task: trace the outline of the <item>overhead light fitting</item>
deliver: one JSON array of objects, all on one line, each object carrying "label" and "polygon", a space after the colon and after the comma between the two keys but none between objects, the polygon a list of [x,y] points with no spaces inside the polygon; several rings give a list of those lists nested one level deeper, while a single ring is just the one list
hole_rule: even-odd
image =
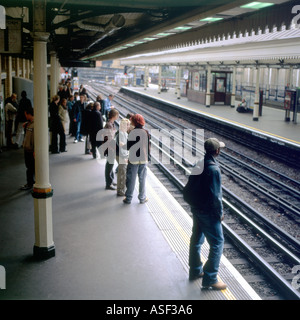
[{"label": "overhead light fitting", "polygon": [[193,27],[184,26],[179,27],[173,28],[176,30],[188,30],[192,28]]},{"label": "overhead light fitting", "polygon": [[263,2],[253,2],[249,3],[245,5],[240,6],[241,8],[248,9],[261,9],[267,7],[275,5],[273,4],[275,3]]},{"label": "overhead light fitting", "polygon": [[223,18],[217,17],[209,17],[205,18],[200,20],[200,21],[215,22],[216,21],[223,20]]},{"label": "overhead light fitting", "polygon": [[158,36],[162,36],[162,37],[171,35],[171,33],[159,33],[155,35]]}]

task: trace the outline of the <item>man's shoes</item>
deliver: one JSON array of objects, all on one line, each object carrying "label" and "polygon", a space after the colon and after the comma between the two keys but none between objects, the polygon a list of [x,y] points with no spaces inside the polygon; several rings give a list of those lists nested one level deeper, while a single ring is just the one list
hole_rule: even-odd
[{"label": "man's shoes", "polygon": [[50,153],[55,154],[59,154],[61,152],[59,151],[53,151]]},{"label": "man's shoes", "polygon": [[22,186],[21,186],[19,190],[23,190],[23,191],[32,189],[33,186],[31,185],[26,184]]},{"label": "man's shoes", "polygon": [[69,150],[64,149],[66,150],[62,150],[59,152],[67,152]]},{"label": "man's shoes", "polygon": [[80,142],[84,142],[84,139],[81,138],[79,141]]},{"label": "man's shoes", "polygon": [[117,190],[115,189],[117,188],[112,185],[108,186],[107,185],[105,189],[108,190]]},{"label": "man's shoes", "polygon": [[147,197],[143,200],[140,200],[140,204],[142,204],[146,203],[149,199]]},{"label": "man's shoes", "polygon": [[204,276],[204,272],[202,272],[198,274],[189,274],[189,280],[192,281],[196,280],[203,277]]},{"label": "man's shoes", "polygon": [[210,288],[214,290],[225,290],[227,287],[227,285],[221,281],[219,281],[211,285],[207,286],[202,286],[203,289],[210,289]]},{"label": "man's shoes", "polygon": [[74,143],[77,143],[79,141],[76,139],[74,139]]},{"label": "man's shoes", "polygon": [[124,198],[123,201],[124,204],[131,204],[131,201],[128,201],[127,198]]},{"label": "man's shoes", "polygon": [[113,186],[117,186],[117,183],[113,182],[112,184]]}]

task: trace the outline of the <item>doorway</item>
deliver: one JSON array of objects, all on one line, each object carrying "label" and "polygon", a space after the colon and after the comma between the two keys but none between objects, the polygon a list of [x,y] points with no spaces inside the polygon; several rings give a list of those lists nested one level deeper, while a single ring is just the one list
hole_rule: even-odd
[{"label": "doorway", "polygon": [[221,103],[219,102],[225,103],[226,97],[226,77],[216,77],[215,80],[215,85],[214,90],[215,94],[214,95],[215,103]]}]

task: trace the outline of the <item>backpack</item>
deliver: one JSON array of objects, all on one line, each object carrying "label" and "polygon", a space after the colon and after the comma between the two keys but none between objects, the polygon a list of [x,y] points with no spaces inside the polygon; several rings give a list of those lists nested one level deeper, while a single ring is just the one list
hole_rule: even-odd
[{"label": "backpack", "polygon": [[[189,176],[187,184],[184,187],[182,192],[183,194],[183,198],[190,206],[195,207],[203,207],[203,203],[206,201],[207,186],[205,182],[206,178],[206,174],[204,170],[199,174],[192,174]],[[207,168],[210,164],[209,164],[204,167]]]}]

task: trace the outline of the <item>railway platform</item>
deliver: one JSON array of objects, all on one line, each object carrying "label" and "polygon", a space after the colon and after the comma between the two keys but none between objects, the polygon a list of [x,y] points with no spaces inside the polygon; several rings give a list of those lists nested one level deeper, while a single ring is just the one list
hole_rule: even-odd
[{"label": "railway platform", "polygon": [[[280,140],[287,143],[293,144],[296,148],[300,146],[300,123],[288,122],[285,121],[285,110],[276,109],[268,106],[263,106],[262,115],[259,119],[259,121],[252,121],[252,113],[238,113],[235,108],[218,104],[219,105],[211,105],[209,108],[196,102],[189,101],[186,97],[177,98],[174,88],[170,88],[167,92],[158,93],[157,85],[150,84],[146,91],[143,87],[122,87],[126,90],[137,92],[139,94],[148,96],[177,105],[183,108],[187,108],[190,110],[198,112],[206,116],[212,117],[218,120],[227,122],[236,127],[242,127],[243,129],[247,129],[259,135],[266,135],[272,138]],[[236,101],[236,106],[238,105],[239,101]]]},{"label": "railway platform", "polygon": [[[50,155],[50,181],[54,190],[53,201],[53,229],[56,252],[55,257],[42,261],[34,260],[32,254],[34,239],[34,218],[33,199],[29,191],[19,191],[18,187],[25,182],[25,168],[22,149],[1,153],[0,206],[0,263],[6,270],[6,290],[0,290],[0,300],[36,299],[40,300],[87,299],[114,300],[259,300],[260,298],[224,256],[221,261],[219,276],[229,286],[224,291],[201,290],[201,279],[191,283],[188,279],[188,250],[192,221],[188,215],[158,180],[149,169],[147,179],[147,188],[148,204],[139,204],[136,193],[131,205],[124,205],[121,197],[116,197],[116,192],[105,189],[104,173],[105,159],[92,159],[92,156],[84,154],[84,143],[72,144],[72,138],[67,138],[68,153]],[[203,250],[204,262],[208,252],[206,243]]]}]

